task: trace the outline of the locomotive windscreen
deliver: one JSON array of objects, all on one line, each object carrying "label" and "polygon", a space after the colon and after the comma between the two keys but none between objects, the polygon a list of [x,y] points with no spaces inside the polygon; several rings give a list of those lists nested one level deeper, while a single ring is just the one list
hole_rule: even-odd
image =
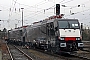
[{"label": "locomotive windscreen", "polygon": [[80,28],[78,20],[60,20],[58,21],[59,29],[79,29]]}]

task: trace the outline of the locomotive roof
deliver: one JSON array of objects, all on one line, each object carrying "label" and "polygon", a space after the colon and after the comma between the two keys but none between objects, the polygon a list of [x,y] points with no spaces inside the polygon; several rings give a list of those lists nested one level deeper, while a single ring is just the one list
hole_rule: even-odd
[{"label": "locomotive roof", "polygon": [[71,21],[70,20],[74,21],[78,21],[78,19],[62,19],[58,18],[56,19],[48,20],[47,23],[54,22],[56,20],[57,21],[62,20],[66,20],[69,21],[67,20]]},{"label": "locomotive roof", "polygon": [[[78,19],[65,19],[57,18],[57,19],[45,20],[38,22],[32,25],[29,25],[27,28],[39,26],[43,24],[44,24],[56,21],[63,20],[69,20],[70,22],[70,20],[74,21],[78,21]],[[22,29],[24,28],[19,28],[15,29],[11,29],[11,31],[23,30]]]},{"label": "locomotive roof", "polygon": [[78,21],[78,19],[65,19],[57,18],[57,19],[45,20],[41,21],[43,22],[38,22],[32,25],[31,26],[31,27],[38,26],[42,24],[44,24],[56,21],[63,20],[69,20],[70,22],[70,20],[74,21]]},{"label": "locomotive roof", "polygon": [[78,22],[78,19],[56,19],[59,20],[73,20],[71,21],[75,20],[73,21],[77,20]]}]

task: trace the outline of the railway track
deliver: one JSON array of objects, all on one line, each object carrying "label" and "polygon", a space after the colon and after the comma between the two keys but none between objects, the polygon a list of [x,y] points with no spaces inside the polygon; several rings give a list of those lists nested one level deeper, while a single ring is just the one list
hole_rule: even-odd
[{"label": "railway track", "polygon": [[10,45],[6,46],[8,47],[9,55],[10,53],[11,60],[33,60],[33,59],[21,50],[15,46]]},{"label": "railway track", "polygon": [[[80,60],[90,60],[90,51],[84,50],[85,51],[80,51],[68,54],[61,56],[63,55],[57,54],[52,54],[48,52],[44,52],[45,53],[53,56],[58,57],[62,59],[69,60],[77,60],[75,59]],[[37,48],[37,51],[43,52],[42,50],[38,50]]]},{"label": "railway track", "polygon": [[[21,46],[17,46],[15,47],[15,46],[9,45],[7,46],[8,47],[8,50],[10,54],[9,55],[10,55],[11,59],[10,60],[31,60],[31,59],[29,59],[29,56],[31,56],[32,57],[33,56],[33,59],[32,60],[76,60],[77,59],[77,60],[90,60],[90,49],[88,48],[88,50],[78,51],[77,53],[74,53],[67,56],[61,56],[62,55],[52,54],[51,55],[46,53],[42,53],[41,50],[38,50],[38,51],[37,50],[33,50],[33,49],[23,49]],[[6,43],[5,42],[2,42],[1,46]],[[22,52],[20,52],[21,50]],[[2,46],[5,47],[5,46]],[[17,49],[19,49],[17,50]],[[25,51],[23,52],[23,51]],[[24,53],[24,52],[26,52]],[[25,54],[25,53],[27,53]],[[33,55],[31,56],[31,55]],[[5,48],[4,48],[5,49]],[[23,50],[23,51],[22,51]],[[23,53],[24,53],[24,54]]]},{"label": "railway track", "polygon": [[84,51],[78,51],[77,53],[69,54],[77,58],[79,58],[83,60],[90,60],[90,51],[82,50]]},{"label": "railway track", "polygon": [[[81,57],[80,55],[76,55],[76,54],[67,54],[67,55],[63,55],[63,56],[59,54],[52,54],[48,52],[45,52],[46,51],[40,50],[40,49],[35,49],[35,50],[34,49],[28,49],[29,52],[26,53],[31,53],[34,54],[35,57],[38,57],[35,54],[40,55],[41,52],[43,54],[43,58],[44,60],[48,60],[44,58],[44,55],[50,56],[49,60],[57,60],[58,59],[58,60],[76,60],[77,59],[77,60],[90,60],[89,58],[86,58],[86,57]],[[31,51],[34,51],[34,52],[31,52]],[[24,49],[25,50],[25,49]],[[34,53],[35,52],[35,53]],[[38,53],[38,54],[37,53]],[[52,59],[53,58],[53,59]],[[56,58],[56,59],[55,59]]]},{"label": "railway track", "polygon": [[[21,46],[18,46],[16,47],[16,46],[13,47],[10,45],[9,47],[11,48],[9,48],[12,51],[10,52],[11,54],[10,55],[12,55],[12,56],[11,56],[13,59],[12,60],[16,59],[15,60],[76,60],[77,59],[77,60],[90,60],[89,56],[90,57],[90,52],[86,50],[83,51],[82,53],[81,51],[78,52],[77,53],[74,53],[67,56],[62,56],[57,54],[51,54],[43,51],[41,50],[34,50],[34,49],[24,49]],[[32,55],[34,59],[28,59],[28,57]],[[16,50],[15,49],[18,49],[20,52],[22,52],[22,53],[19,53],[19,52],[15,52]],[[14,58],[13,55],[16,55]],[[24,56],[25,54],[26,53],[26,56]],[[14,52],[12,52],[13,50]],[[22,51],[22,50],[24,50]],[[23,51],[25,51],[23,52]],[[26,52],[24,53],[24,52]],[[15,53],[17,53],[15,54]],[[27,55],[27,54],[29,54]],[[80,52],[81,52],[81,53]],[[14,53],[14,54],[13,54]],[[17,54],[18,53],[18,54]],[[24,53],[24,54],[23,53]],[[23,57],[23,58],[22,57]],[[49,57],[49,58],[48,58]]]},{"label": "railway track", "polygon": [[41,52],[41,50],[28,49],[23,49],[23,48],[19,46],[17,46],[29,55],[31,55],[34,59],[35,60],[64,60],[66,59],[59,58],[59,57],[47,54],[48,53]]},{"label": "railway track", "polygon": [[[24,49],[21,46],[12,46],[12,45],[8,45],[8,50],[10,54],[11,60],[76,60],[77,59],[77,60],[90,60],[89,56],[90,57],[90,52],[86,50],[85,50],[82,52],[82,51],[80,51],[76,53],[71,54],[67,56],[62,56],[57,54],[51,54],[43,51],[44,50]],[[33,59],[31,57],[29,58],[29,56],[33,55],[33,57],[34,59]],[[26,52],[24,53],[24,52]],[[81,53],[80,53],[81,52]],[[26,54],[25,53],[26,53]],[[30,54],[30,55],[29,55]]]},{"label": "railway track", "polygon": [[67,54],[67,53],[64,55],[59,55],[55,54],[55,56],[57,56],[66,60],[90,60],[89,55],[90,57],[90,53],[80,53],[82,54],[77,53]]}]

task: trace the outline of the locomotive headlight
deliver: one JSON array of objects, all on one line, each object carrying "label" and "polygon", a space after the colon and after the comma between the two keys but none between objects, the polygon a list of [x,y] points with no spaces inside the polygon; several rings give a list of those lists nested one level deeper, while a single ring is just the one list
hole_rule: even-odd
[{"label": "locomotive headlight", "polygon": [[82,43],[78,43],[78,47],[83,47],[85,45]]},{"label": "locomotive headlight", "polygon": [[76,38],[76,40],[80,40],[80,38]]},{"label": "locomotive headlight", "polygon": [[60,47],[66,47],[66,43],[60,43]]},{"label": "locomotive headlight", "polygon": [[64,38],[60,38],[60,40],[64,40]]},{"label": "locomotive headlight", "polygon": [[42,43],[40,40],[40,45]]}]

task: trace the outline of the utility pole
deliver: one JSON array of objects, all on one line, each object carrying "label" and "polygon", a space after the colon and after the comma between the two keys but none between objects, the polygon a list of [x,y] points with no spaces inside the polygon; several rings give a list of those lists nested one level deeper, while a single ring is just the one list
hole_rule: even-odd
[{"label": "utility pole", "polygon": [[22,28],[23,26],[23,9],[25,8],[21,8],[22,10]]},{"label": "utility pole", "polygon": [[[25,36],[22,35],[22,39],[23,43],[22,46],[25,46]],[[22,29],[23,27],[23,9],[25,8],[21,8],[22,10]],[[22,34],[23,34],[23,33],[22,32]]]}]

